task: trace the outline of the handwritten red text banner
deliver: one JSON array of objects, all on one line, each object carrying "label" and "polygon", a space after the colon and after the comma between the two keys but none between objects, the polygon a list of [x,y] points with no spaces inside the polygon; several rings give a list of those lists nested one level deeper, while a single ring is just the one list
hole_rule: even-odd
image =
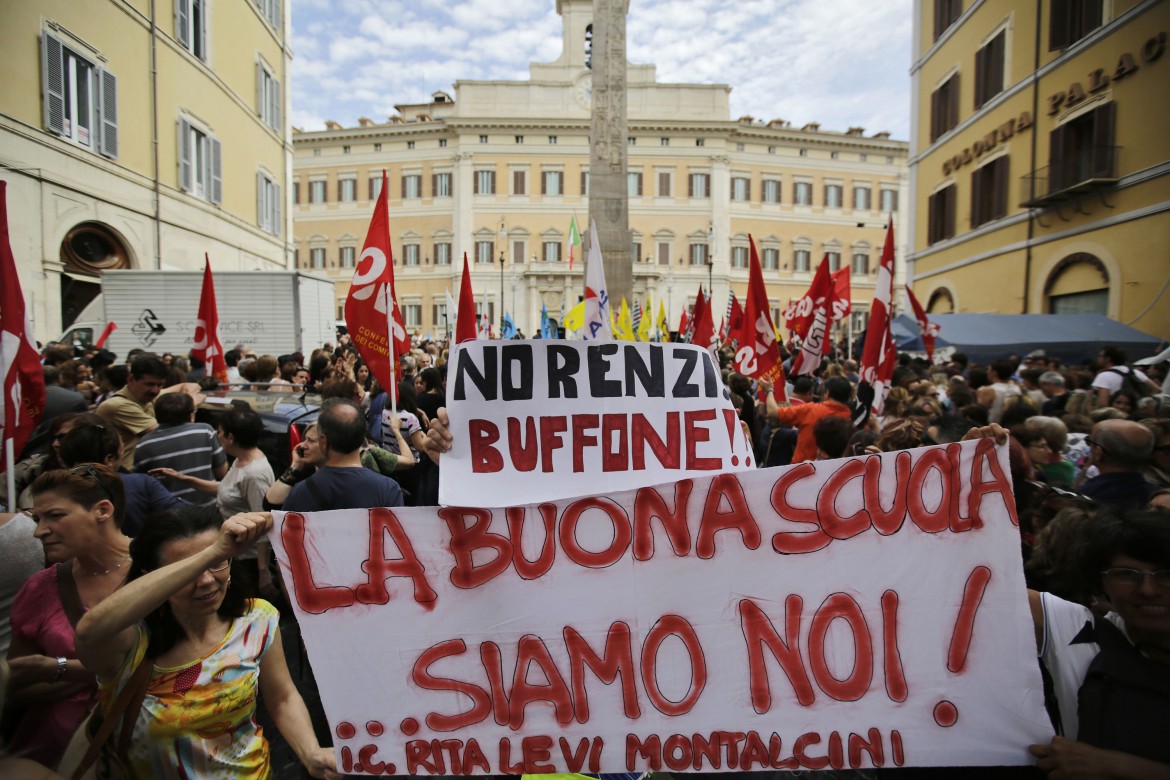
[{"label": "handwritten red text banner", "polygon": [[534,340],[497,342],[477,341],[461,345],[448,372],[447,406],[454,440],[452,451],[444,455],[440,479],[440,503],[447,505],[502,506],[593,494],[602,490],[625,490],[682,478],[750,468],[755,464],[718,369],[709,352],[694,345]]},{"label": "handwritten red text banner", "polygon": [[345,772],[375,774],[504,774],[579,772],[759,770],[1028,763],[1026,745],[1050,739],[1021,568],[1006,450],[985,440],[868,457],[704,477],[621,493],[501,509],[460,508],[351,510],[310,514],[278,513],[272,539],[290,590]]}]

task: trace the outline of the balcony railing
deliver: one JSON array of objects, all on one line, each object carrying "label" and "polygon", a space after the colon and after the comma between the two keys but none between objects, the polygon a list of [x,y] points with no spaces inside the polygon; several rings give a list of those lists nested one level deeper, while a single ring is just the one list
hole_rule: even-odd
[{"label": "balcony railing", "polygon": [[1115,184],[1117,180],[1117,159],[1121,146],[1096,146],[1087,148],[1077,155],[1040,169],[1021,178],[1021,207],[1041,207],[1054,204],[1091,190]]}]

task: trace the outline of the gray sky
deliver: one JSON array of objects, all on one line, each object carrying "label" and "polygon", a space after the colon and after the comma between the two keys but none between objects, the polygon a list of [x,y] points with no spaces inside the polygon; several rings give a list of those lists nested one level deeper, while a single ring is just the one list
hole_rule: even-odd
[{"label": "gray sky", "polygon": [[[862,125],[869,134],[887,129],[897,139],[908,140],[912,0],[631,0],[628,22],[628,57],[631,62],[655,64],[661,82],[725,83],[731,86],[731,119],[747,114],[763,120],[785,118],[797,127],[816,120],[828,131]],[[360,115],[384,122],[396,103],[423,102],[437,89],[451,92],[456,79],[527,79],[529,63],[555,61],[561,50],[561,22],[550,0],[293,0],[293,125],[305,130],[323,129],[327,118],[352,127]]]}]

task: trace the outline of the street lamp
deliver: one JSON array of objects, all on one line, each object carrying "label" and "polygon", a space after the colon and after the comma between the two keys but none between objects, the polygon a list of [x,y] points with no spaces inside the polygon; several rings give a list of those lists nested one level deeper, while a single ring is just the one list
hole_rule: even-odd
[{"label": "street lamp", "polygon": [[714,233],[713,224],[709,224],[709,228],[707,236],[708,240],[708,253],[707,264],[709,276],[708,291],[709,302],[713,294],[713,279],[714,247],[715,235]]},{"label": "street lamp", "polygon": [[505,325],[504,298],[504,280],[505,256],[503,247],[506,245],[507,237],[506,225],[504,219],[501,219],[499,228],[500,248],[499,262],[500,270],[500,337],[503,338]]}]

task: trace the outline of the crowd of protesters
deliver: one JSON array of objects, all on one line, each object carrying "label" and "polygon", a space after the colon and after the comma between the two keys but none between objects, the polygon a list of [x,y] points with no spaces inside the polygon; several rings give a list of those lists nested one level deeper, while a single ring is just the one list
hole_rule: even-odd
[{"label": "crowd of protesters", "polygon": [[[273,771],[267,738],[256,725],[258,690],[272,723],[312,776],[332,774],[332,751],[318,744],[306,705],[292,684],[279,638],[280,581],[264,538],[274,507],[297,511],[438,503],[439,457],[450,439],[444,424],[448,343],[424,340],[402,358],[403,376],[392,395],[382,388],[344,336],[308,355],[254,355],[242,346],[228,351],[226,388],[195,358],[135,351],[121,360],[107,351],[50,344],[42,352],[47,395],[44,417],[15,466],[16,504],[26,514],[0,515],[0,656],[8,659],[2,743],[8,756],[55,768],[94,709],[100,714],[134,693],[142,710],[128,758],[137,775],[262,777]],[[1021,529],[1021,547],[1055,727],[1066,738],[1034,749],[1042,769],[1063,770],[1096,762],[1132,769],[1137,778],[1170,761],[1170,739],[1154,739],[1119,708],[1131,707],[1164,728],[1170,717],[1170,410],[1168,363],[1132,369],[1121,350],[1109,347],[1092,364],[1064,365],[1039,351],[975,366],[958,353],[936,364],[901,355],[879,415],[854,359],[831,355],[812,376],[789,377],[783,388],[736,374],[728,351],[718,353],[731,398],[761,468],[949,443],[980,432],[1007,440]],[[207,393],[296,393],[320,405],[318,421],[297,433],[288,468],[277,474],[261,445],[265,429],[260,415],[243,403],[220,409],[212,426],[196,419]],[[1086,691],[1099,666],[1142,669],[1118,705],[1107,668],[1096,687]],[[185,718],[172,717],[178,700],[191,711]]]}]

